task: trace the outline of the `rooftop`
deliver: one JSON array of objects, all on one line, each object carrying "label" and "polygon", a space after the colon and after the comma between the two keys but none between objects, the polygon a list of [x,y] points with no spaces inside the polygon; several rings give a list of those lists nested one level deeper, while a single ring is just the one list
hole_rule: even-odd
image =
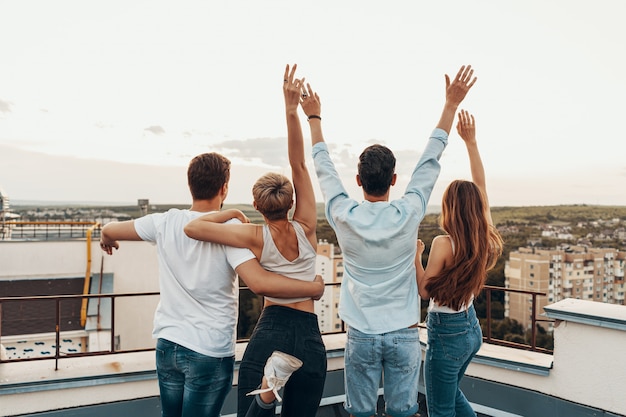
[{"label": "rooftop", "polygon": [[[58,358],[0,362],[0,414],[8,416],[95,416],[132,415],[138,417],[160,416],[153,346],[146,323],[151,323],[157,295],[137,296],[131,301],[122,294],[150,294],[158,291],[156,280],[151,278],[157,271],[154,246],[140,242],[125,242],[125,248],[102,264],[90,259],[91,253],[85,250],[87,238],[71,239],[57,241],[0,241],[0,281],[39,279],[59,279],[84,275],[86,263],[92,276],[115,277],[110,288],[104,287],[108,297],[115,293],[115,320],[59,334],[30,335],[30,341],[52,338],[53,344],[45,345],[46,349],[65,349]],[[626,402],[623,398],[623,388],[626,384],[626,355],[622,354],[626,341],[626,307],[572,299],[566,299],[545,307],[545,318],[554,320],[554,351],[549,353],[485,343],[469,367],[462,388],[478,413],[488,416],[626,416]],[[328,361],[328,374],[319,416],[343,416],[343,360],[345,333],[324,335]],[[72,354],[63,344],[85,339],[98,350],[98,356]],[[226,416],[233,416],[236,409],[236,384],[222,412]],[[237,344],[237,361],[241,358],[246,341]],[[421,346],[425,349],[426,333],[421,329]],[[21,337],[1,338],[2,343],[15,341]],[[95,254],[98,243],[92,242]],[[4,303],[0,299],[0,315]],[[126,351],[119,354],[118,347]]]}]

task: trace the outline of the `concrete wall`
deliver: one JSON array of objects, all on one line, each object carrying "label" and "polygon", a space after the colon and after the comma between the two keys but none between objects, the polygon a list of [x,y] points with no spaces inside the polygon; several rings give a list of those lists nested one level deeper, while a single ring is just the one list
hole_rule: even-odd
[{"label": "concrete wall", "polygon": [[[49,279],[85,276],[87,267],[87,242],[84,238],[64,241],[0,241],[0,280]],[[100,272],[114,274],[114,293],[159,292],[157,256],[155,246],[145,242],[120,242],[120,249],[110,256],[101,251],[97,240],[91,243],[91,276],[99,276]],[[115,333],[120,339],[120,349],[131,349],[155,347],[151,336],[153,316],[158,302],[158,296],[145,297],[117,298],[115,306]]]}]

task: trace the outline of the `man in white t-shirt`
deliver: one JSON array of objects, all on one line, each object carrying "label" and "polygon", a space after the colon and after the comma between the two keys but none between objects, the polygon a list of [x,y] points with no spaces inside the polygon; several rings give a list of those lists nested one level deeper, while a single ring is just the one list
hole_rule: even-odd
[{"label": "man in white t-shirt", "polygon": [[297,297],[320,297],[325,288],[321,277],[311,282],[290,279],[264,270],[250,250],[199,241],[186,236],[183,229],[189,221],[205,213],[220,210],[227,195],[230,175],[230,161],[218,153],[206,153],[193,158],[188,169],[188,183],[192,196],[192,207],[186,210],[172,209],[164,213],[150,214],[135,220],[109,223],[102,228],[100,247],[109,254],[119,247],[119,240],[141,240],[156,243],[159,266],[160,301],[155,313],[153,335],[157,339],[156,361],[160,392],[162,416],[218,416],[232,384],[238,309],[238,274],[252,291],[258,294],[284,298]]}]

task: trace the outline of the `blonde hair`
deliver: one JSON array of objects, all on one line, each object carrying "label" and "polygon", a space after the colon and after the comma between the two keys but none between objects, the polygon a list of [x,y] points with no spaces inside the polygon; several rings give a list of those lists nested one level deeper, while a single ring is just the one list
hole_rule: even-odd
[{"label": "blonde hair", "polygon": [[292,184],[288,178],[283,175],[276,173],[267,173],[257,180],[252,189],[253,197],[258,211],[269,220],[278,220],[287,218],[288,213],[292,206],[294,190]]}]

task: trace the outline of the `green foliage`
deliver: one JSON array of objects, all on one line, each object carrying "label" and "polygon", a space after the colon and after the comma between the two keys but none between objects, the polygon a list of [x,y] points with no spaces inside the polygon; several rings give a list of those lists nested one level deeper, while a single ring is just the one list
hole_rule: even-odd
[{"label": "green foliage", "polygon": [[551,223],[556,220],[573,224],[580,222],[586,222],[599,219],[607,219],[618,218],[622,220],[626,220],[626,206],[605,206],[583,205],[559,205],[557,206],[532,206],[510,207],[491,207],[492,215],[495,226],[516,224],[520,225],[527,224],[538,224]]},{"label": "green foliage", "polygon": [[336,234],[329,224],[325,218],[321,218],[323,219],[318,219],[316,231],[317,239],[320,240],[326,241],[335,245],[338,245]]}]

